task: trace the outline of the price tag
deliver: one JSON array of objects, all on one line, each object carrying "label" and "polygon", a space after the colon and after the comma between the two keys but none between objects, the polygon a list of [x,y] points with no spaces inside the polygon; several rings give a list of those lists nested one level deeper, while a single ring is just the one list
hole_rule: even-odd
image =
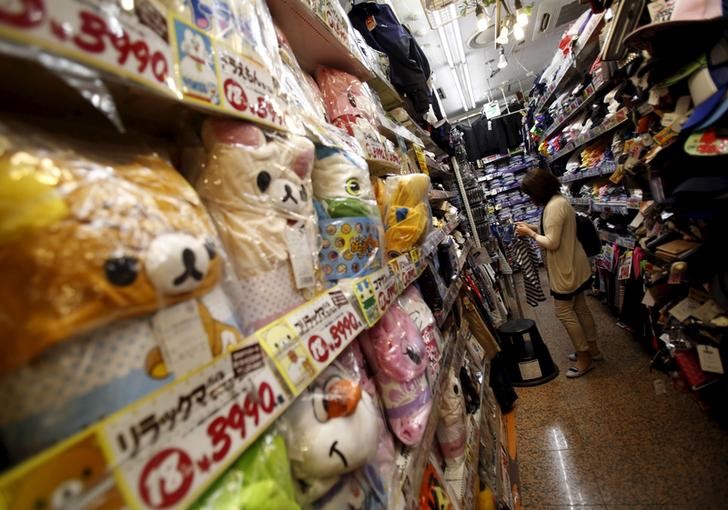
[{"label": "price tag", "polygon": [[248,375],[245,379],[245,388],[228,400],[214,412],[202,418],[190,432],[184,436],[161,442],[144,457],[134,461],[124,463],[116,469],[116,475],[136,504],[131,505],[157,509],[188,506],[211,481],[219,477],[224,471],[265,428],[272,424],[286,398],[274,375],[266,366]]},{"label": "price tag", "polygon": [[353,288],[353,292],[359,305],[359,307],[365,320],[370,327],[374,325],[381,317],[374,286],[368,275],[355,281]]},{"label": "price tag", "polygon": [[112,16],[105,3],[76,0],[37,0],[32,2],[13,2],[9,8],[6,1],[0,9],[0,35],[19,42],[33,44],[48,50],[128,78],[152,87],[172,96],[177,88],[174,78],[172,53],[165,7],[156,2],[149,0],[131,12],[119,10]]},{"label": "price tag", "polygon": [[287,316],[288,320],[293,326],[313,360],[317,375],[345,349],[348,344],[366,327],[358,318],[354,308],[346,298],[341,290],[337,288],[321,294],[306,305],[299,308]]},{"label": "price tag", "polygon": [[260,342],[261,346],[269,356],[295,396],[303,391],[314,378],[316,374],[313,362],[306,347],[302,343],[298,334],[286,317],[284,317],[266,326],[255,333]]},{"label": "price tag", "polygon": [[161,348],[165,362],[169,370],[177,376],[181,376],[195,369],[212,360],[212,354],[205,329],[199,314],[197,300],[192,299],[158,311],[152,319],[153,330]]},{"label": "price tag", "polygon": [[398,293],[400,293],[404,290],[405,286],[402,277],[400,265],[398,258],[388,261],[388,268],[391,276],[395,278]]},{"label": "price tag", "polygon": [[696,346],[698,353],[700,366],[703,371],[723,374],[724,372],[720,356],[719,349],[709,345],[700,344]]},{"label": "price tag", "polygon": [[222,106],[226,109],[252,118],[258,121],[281,127],[286,125],[286,117],[284,113],[284,108],[277,96],[276,89],[271,76],[255,57],[249,54],[243,55],[222,45],[218,45],[218,54],[220,68],[222,88]]},{"label": "price tag", "polygon": [[408,256],[404,255],[399,257],[400,263],[401,275],[402,281],[404,288],[408,287],[411,283],[415,281],[418,275],[417,269]]}]

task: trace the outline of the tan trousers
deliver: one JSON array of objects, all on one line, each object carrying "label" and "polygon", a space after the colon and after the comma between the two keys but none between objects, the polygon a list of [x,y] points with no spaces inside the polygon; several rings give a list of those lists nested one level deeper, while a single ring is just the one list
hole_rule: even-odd
[{"label": "tan trousers", "polygon": [[564,326],[574,345],[577,352],[589,351],[589,343],[595,344],[597,337],[595,325],[593,317],[586,303],[585,292],[582,292],[568,300],[554,300],[555,314]]}]

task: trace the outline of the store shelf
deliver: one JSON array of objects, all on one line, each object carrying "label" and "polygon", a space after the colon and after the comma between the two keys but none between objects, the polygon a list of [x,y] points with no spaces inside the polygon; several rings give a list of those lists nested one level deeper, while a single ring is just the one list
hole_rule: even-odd
[{"label": "store shelf", "polygon": [[[446,343],[446,348],[440,360],[440,370],[437,376],[437,381],[432,386],[432,405],[430,415],[422,438],[419,444],[410,448],[402,446],[398,454],[396,462],[396,479],[400,488],[389,508],[419,508],[419,496],[425,467],[433,446],[437,424],[439,420],[439,405],[441,396],[448,379],[449,368],[455,360],[460,360],[464,354],[465,348],[465,336],[463,331],[457,331],[455,342]],[[401,496],[405,501],[396,501]]]},{"label": "store shelf", "polygon": [[403,99],[390,82],[386,78],[375,71],[374,77],[367,81],[368,83],[374,90],[379,97],[383,108],[388,111],[392,109],[400,106],[404,103]]},{"label": "store shelf", "polygon": [[308,4],[305,0],[267,0],[267,4],[276,23],[286,37],[302,69],[312,74],[318,65],[326,65],[348,72],[363,81],[372,80],[376,75],[352,52],[348,46],[332,29]]},{"label": "store shelf", "polygon": [[634,249],[635,245],[635,239],[626,237],[610,232],[599,230],[599,236],[602,241],[609,242],[616,244],[624,248],[629,249]]},{"label": "store shelf", "polygon": [[456,196],[456,192],[452,191],[435,190],[431,190],[429,194],[429,200],[433,201],[436,200],[446,200],[452,198]]},{"label": "store shelf", "polygon": [[[87,441],[109,445],[105,452],[109,473],[105,482],[110,488],[115,483],[128,489],[122,492],[129,507],[147,507],[141,488],[150,469],[171,449],[182,452],[193,461],[189,475],[191,481],[178,495],[177,505],[188,506],[284,412],[316,377],[365,329],[374,325],[399,294],[417,278],[424,268],[422,250],[415,249],[391,261],[384,269],[325,291],[286,315],[261,328],[237,346],[232,346],[223,354],[182,377],[122,409],[81,432],[28,460],[3,475],[2,480],[16,480],[32,474],[39,463],[52,463],[66,452]],[[206,431],[212,422],[232,416],[240,406],[252,399],[258,402],[254,421],[246,414],[239,433],[233,435],[223,454],[212,442]],[[303,380],[292,380],[284,360],[292,349],[311,362]],[[178,409],[185,402],[189,402],[184,415],[170,422],[164,417]],[[142,434],[139,429],[152,426],[153,434]],[[225,398],[211,397],[223,393]]]},{"label": "store shelf", "polygon": [[540,99],[535,108],[535,113],[540,113],[551,103],[560,87],[568,83],[579,75],[579,66],[584,64],[584,60],[586,56],[594,46],[593,44],[600,31],[599,29],[602,25],[601,20],[604,14],[598,14],[599,21],[593,24],[591,28],[591,32],[587,38],[583,46],[575,51],[570,59],[562,64],[562,68],[561,75],[552,82],[552,85],[544,96]]},{"label": "store shelf", "polygon": [[575,117],[594,101],[602,91],[612,84],[612,80],[606,80],[595,87],[594,91],[586,96],[579,104],[575,106],[559,121],[558,121],[545,132],[542,138],[547,139],[551,138],[554,133],[559,132]]},{"label": "store shelf", "polygon": [[628,108],[622,108],[609,120],[570,142],[562,149],[551,157],[545,159],[550,163],[555,161],[583,146],[595,139],[629,121]]},{"label": "store shelf", "polygon": [[424,142],[416,136],[408,129],[381,113],[379,120],[382,128],[383,134],[393,141],[397,141],[397,135],[412,143],[414,143],[424,147]]},{"label": "store shelf", "polygon": [[374,176],[397,175],[402,173],[402,167],[400,164],[390,161],[366,158],[366,160],[371,175]]},{"label": "store shelf", "polygon": [[421,247],[422,256],[426,258],[434,252],[439,244],[444,241],[449,234],[459,225],[463,218],[458,217],[447,223],[443,229],[433,229],[428,235]]},{"label": "store shelf", "polygon": [[428,170],[431,176],[444,175],[451,175],[451,173],[444,164],[441,163],[426,155],[426,161],[428,168]]},{"label": "store shelf", "polygon": [[616,170],[617,166],[615,162],[610,160],[599,163],[596,167],[566,175],[561,176],[559,179],[561,183],[566,183],[603,175],[611,175]]},{"label": "store shelf", "polygon": [[463,284],[462,278],[459,275],[450,285],[443,299],[443,308],[434,314],[437,322],[438,327],[442,327],[448,316]]},{"label": "store shelf", "polygon": [[516,190],[520,188],[520,182],[517,182],[509,186],[505,186],[496,188],[485,192],[485,196],[495,196],[499,194],[504,192]]}]

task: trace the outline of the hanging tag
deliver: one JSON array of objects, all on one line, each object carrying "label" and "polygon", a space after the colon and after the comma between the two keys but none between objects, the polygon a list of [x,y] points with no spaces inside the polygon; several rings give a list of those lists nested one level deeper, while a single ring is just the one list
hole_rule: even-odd
[{"label": "hanging tag", "polygon": [[376,20],[373,15],[371,15],[367,17],[365,22],[367,30],[371,32],[375,27],[376,29],[377,24]]},{"label": "hanging tag", "polygon": [[312,287],[315,282],[314,268],[313,261],[310,249],[310,244],[303,227],[290,226],[285,229],[284,234],[297,289],[303,289]]},{"label": "hanging tag", "polygon": [[158,311],[152,318],[152,324],[155,336],[160,345],[163,357],[169,371],[180,377],[210,361],[212,357],[208,337],[199,314],[197,301],[192,299]]},{"label": "hanging tag", "polygon": [[699,344],[697,347],[700,365],[703,371],[723,374],[724,371],[718,349],[712,346]]}]

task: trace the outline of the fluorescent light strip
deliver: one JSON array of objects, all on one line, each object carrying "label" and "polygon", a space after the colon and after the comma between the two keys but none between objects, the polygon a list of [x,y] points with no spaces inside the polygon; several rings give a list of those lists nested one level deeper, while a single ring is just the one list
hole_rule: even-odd
[{"label": "fluorescent light strip", "polygon": [[460,62],[466,62],[463,43],[460,30],[459,21],[456,19],[452,24],[452,30],[454,33],[454,39],[456,48],[457,48],[460,59]]},{"label": "fluorescent light strip", "polygon": [[451,73],[454,79],[455,84],[462,106],[464,110],[468,110],[468,106],[466,102],[459,76],[455,67],[450,67]]},{"label": "fluorescent light strip", "polygon": [[475,108],[476,104],[475,102],[472,83],[467,62],[461,63],[464,76],[464,80],[470,101],[471,105],[471,108]]}]

